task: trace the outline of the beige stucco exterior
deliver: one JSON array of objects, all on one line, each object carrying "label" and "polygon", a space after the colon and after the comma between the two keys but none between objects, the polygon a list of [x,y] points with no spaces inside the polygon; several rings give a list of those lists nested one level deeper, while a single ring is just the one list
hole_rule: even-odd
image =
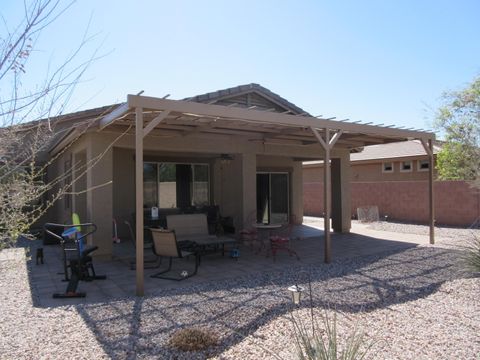
[{"label": "beige stucco exterior", "polygon": [[[429,176],[428,169],[419,169],[419,161],[428,161],[427,155],[423,156],[408,157],[363,161],[351,161],[351,182],[367,182],[390,181],[427,181]],[[308,183],[315,182],[323,182],[323,164],[304,164],[304,182]],[[408,160],[412,165],[411,171],[401,171],[401,163]],[[391,163],[393,167],[393,172],[384,172],[383,167],[384,163]],[[436,178],[436,170],[434,170],[435,176]]]},{"label": "beige stucco exterior", "polygon": [[[256,172],[287,172],[289,176],[290,191],[289,206],[290,212],[300,223],[303,217],[303,187],[302,162],[294,159],[307,157],[320,159],[322,155],[321,145],[316,149],[292,146],[265,145],[242,138],[198,135],[172,138],[160,138],[153,136],[146,136],[144,143],[144,161],[199,162],[210,164],[210,204],[218,204],[223,216],[233,216],[235,228],[241,231],[247,218],[256,208]],[[129,236],[123,221],[131,221],[135,210],[135,181],[134,136],[112,131],[86,133],[61,155],[49,170],[52,177],[63,172],[63,165],[66,159],[72,158],[74,167],[73,174],[80,173],[75,168],[100,156],[102,157],[90,167],[85,175],[80,177],[74,184],[73,191],[72,200],[69,207],[65,207],[65,199],[60,200],[51,211],[51,217],[61,223],[69,223],[72,211],[80,214],[82,222],[93,222],[99,227],[91,241],[99,246],[98,255],[109,255],[112,251],[112,218],[117,221],[120,238]],[[349,152],[345,149],[335,149],[331,156],[344,159],[344,164],[348,164]],[[350,228],[349,215],[338,214],[342,230],[347,232]],[[221,163],[218,155],[222,153],[232,154],[233,160],[227,165]],[[341,184],[342,191],[348,191],[348,178],[346,174]],[[348,168],[342,168],[343,173],[347,174]],[[347,201],[348,196],[342,196],[343,202]]]}]

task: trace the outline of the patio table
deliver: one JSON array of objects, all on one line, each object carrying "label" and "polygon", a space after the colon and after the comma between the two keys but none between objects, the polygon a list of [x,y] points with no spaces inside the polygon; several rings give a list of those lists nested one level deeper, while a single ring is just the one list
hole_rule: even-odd
[{"label": "patio table", "polygon": [[236,244],[236,239],[224,236],[218,237],[214,235],[197,235],[199,236],[191,235],[185,235],[179,236],[177,238],[178,241],[188,240],[193,242],[201,248],[201,255],[205,254],[206,247],[212,246],[216,247],[221,245],[222,252],[222,256],[226,255],[225,254],[225,244]]},{"label": "patio table", "polygon": [[[259,234],[258,238],[260,245],[259,250],[258,248],[257,254],[261,252],[264,248],[267,250],[266,242],[268,242],[269,237],[270,237],[273,230],[281,229],[280,228],[284,225],[280,224],[269,224],[259,223],[255,223],[251,225],[256,228],[258,230],[258,234]],[[268,256],[268,250],[267,252],[267,258]]]}]

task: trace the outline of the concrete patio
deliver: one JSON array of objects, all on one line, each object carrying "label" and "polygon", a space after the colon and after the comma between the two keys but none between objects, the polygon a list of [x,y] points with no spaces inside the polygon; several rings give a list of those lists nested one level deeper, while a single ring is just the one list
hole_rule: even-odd
[{"label": "concrete patio", "polygon": [[[306,217],[303,225],[294,228],[292,246],[299,256],[300,261],[284,252],[278,252],[276,262],[264,252],[257,254],[248,247],[240,245],[240,256],[238,260],[232,259],[226,254],[224,258],[220,253],[204,256],[196,276],[179,282],[152,278],[149,276],[160,269],[145,269],[145,284],[146,296],[164,294],[169,289],[194,286],[210,282],[229,281],[235,282],[238,278],[259,274],[280,272],[284,270],[312,266],[327,266],[323,261],[323,240],[322,219]],[[87,292],[87,297],[78,299],[53,299],[52,294],[56,292],[64,292],[66,287],[62,274],[61,253],[59,246],[44,246],[45,260],[44,265],[36,265],[34,259],[30,260],[28,265],[31,290],[34,306],[44,307],[59,306],[70,304],[105,302],[114,299],[135,296],[135,271],[130,270],[129,262],[134,256],[133,246],[127,241],[117,245],[120,255],[109,261],[93,260],[97,274],[107,274],[107,280],[79,283],[79,291]],[[429,236],[396,233],[371,230],[365,224],[355,223],[350,234],[332,234],[333,261],[368,255],[403,251],[421,244],[428,244]],[[174,267],[177,271],[193,269],[193,259],[177,259],[174,263]],[[42,246],[39,240],[31,245],[33,255],[36,247]],[[127,250],[131,250],[131,257],[125,256]],[[164,260],[162,268],[166,265]]]}]

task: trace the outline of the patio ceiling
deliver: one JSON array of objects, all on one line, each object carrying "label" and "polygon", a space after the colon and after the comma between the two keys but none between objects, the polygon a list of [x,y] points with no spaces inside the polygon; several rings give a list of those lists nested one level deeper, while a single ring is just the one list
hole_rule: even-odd
[{"label": "patio ceiling", "polygon": [[426,131],[396,128],[392,125],[388,126],[356,123],[314,117],[307,115],[294,115],[265,110],[259,110],[254,107],[248,108],[233,105],[225,106],[199,103],[182,100],[173,100],[133,95],[128,95],[127,102],[121,105],[100,120],[98,125],[101,130],[118,131],[124,130],[126,126],[135,125],[135,108],[141,108],[143,113],[144,127],[144,133],[150,136],[165,137],[209,136],[242,137],[249,141],[275,144],[301,146],[319,145],[318,137],[312,129],[316,129],[320,137],[325,137],[325,128],[335,133],[341,132],[334,147],[349,149],[353,151],[363,146],[415,139],[420,139],[425,141],[436,138],[434,134]]}]

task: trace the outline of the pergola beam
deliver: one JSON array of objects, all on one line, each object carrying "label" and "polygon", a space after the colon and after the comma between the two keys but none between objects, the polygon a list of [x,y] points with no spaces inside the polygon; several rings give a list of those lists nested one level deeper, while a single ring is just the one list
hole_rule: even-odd
[{"label": "pergola beam", "polygon": [[317,129],[316,129],[312,127],[311,129],[316,138],[323,148],[325,151],[328,147],[326,142],[329,139],[324,140],[321,136]]},{"label": "pergola beam", "polygon": [[152,130],[164,120],[166,119],[166,117],[170,114],[170,110],[166,110],[164,111],[153,119],[152,119],[148,125],[143,128],[143,137],[147,136]]},{"label": "pergola beam", "polygon": [[337,131],[331,139],[330,138],[329,145],[330,149],[332,149],[335,144],[341,135],[342,135],[343,131],[342,130],[338,130],[340,131]]},{"label": "pergola beam", "polygon": [[433,138],[433,134],[425,132],[390,128],[380,126],[357,124],[316,118],[309,116],[300,116],[240,108],[206,104],[177,100],[160,99],[151,97],[132,95],[128,95],[127,102],[130,107],[141,107],[150,109],[163,110],[168,109],[172,111],[200,117],[205,116],[219,117],[226,121],[233,120],[258,123],[269,123],[277,125],[294,126],[298,127],[339,129],[345,132],[356,132],[360,133],[403,138],[419,138],[428,139]]}]

